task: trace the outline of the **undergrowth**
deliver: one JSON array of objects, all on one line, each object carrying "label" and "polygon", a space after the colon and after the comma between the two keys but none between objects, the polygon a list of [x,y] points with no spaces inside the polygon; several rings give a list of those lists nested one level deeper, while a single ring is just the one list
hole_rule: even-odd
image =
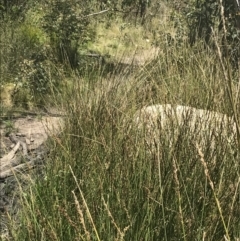
[{"label": "undergrowth", "polygon": [[[134,127],[133,116],[136,110],[146,105],[156,103],[178,103],[221,112],[232,115],[231,105],[226,97],[224,74],[217,66],[221,64],[214,54],[200,45],[195,49],[164,48],[166,59],[158,58],[135,72],[124,76],[116,75],[110,79],[100,78],[93,84],[90,79],[75,76],[63,101],[67,114],[64,131],[60,136],[53,137],[49,144],[51,148],[44,177],[36,181],[36,185],[30,187],[30,194],[21,198],[24,205],[22,212],[21,228],[11,229],[12,240],[238,240],[240,236],[239,201],[240,176],[239,169],[239,150],[237,140],[230,146],[220,137],[213,152],[210,148],[203,148],[196,143],[196,137],[189,134],[187,128],[179,131],[179,135],[173,146],[163,134],[155,150],[150,148],[145,137]],[[213,136],[205,135],[205,143],[211,144]],[[237,85],[233,85],[233,97],[237,96],[235,92]],[[239,109],[239,100],[235,100],[236,106]],[[177,126],[171,126],[172,130],[176,130]]]},{"label": "undergrowth", "polygon": [[[53,92],[52,101],[62,106],[66,113],[65,126],[60,134],[51,138],[48,143],[50,151],[43,176],[34,180],[35,184],[30,186],[21,197],[22,208],[17,217],[9,217],[13,224],[9,226],[9,240],[72,240],[226,240],[240,240],[240,228],[240,172],[239,168],[240,152],[239,146],[240,140],[236,133],[233,143],[229,144],[219,137],[215,149],[203,148],[196,140],[197,133],[191,136],[187,128],[182,129],[169,123],[171,129],[179,134],[174,144],[170,144],[169,137],[165,131],[153,150],[149,145],[144,130],[137,129],[134,122],[134,113],[144,106],[152,104],[180,104],[223,113],[229,116],[236,116],[235,120],[238,127],[240,110],[239,95],[239,74],[216,51],[218,44],[216,39],[216,49],[209,49],[201,40],[192,47],[183,38],[181,42],[167,40],[165,34],[159,34],[158,45],[160,50],[156,58],[140,66],[127,65],[127,71],[119,70],[120,61],[104,74],[104,67],[86,69],[82,72],[74,71],[70,74],[59,72],[65,84],[61,91]],[[204,142],[210,146],[214,136],[206,134]],[[231,81],[231,98],[229,98],[229,81]],[[226,80],[226,70],[229,74]]]}]

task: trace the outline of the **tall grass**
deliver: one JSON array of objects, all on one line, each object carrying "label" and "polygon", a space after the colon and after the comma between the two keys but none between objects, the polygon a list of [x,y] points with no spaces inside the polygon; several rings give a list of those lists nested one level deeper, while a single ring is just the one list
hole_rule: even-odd
[{"label": "tall grass", "polygon": [[[231,106],[225,87],[224,74],[221,70],[221,62],[216,54],[200,44],[191,50],[185,43],[180,47],[174,45],[170,48],[165,44],[158,58],[131,74],[121,75],[117,74],[108,79],[99,77],[94,83],[86,75],[84,79],[74,75],[72,84],[64,96],[63,103],[67,112],[64,132],[52,138],[49,143],[51,150],[48,158],[44,177],[37,180],[35,185],[30,187],[29,194],[22,197],[23,209],[19,215],[21,226],[17,225],[9,229],[13,240],[123,240],[238,240],[240,236],[240,212],[239,197],[240,190],[239,149],[236,143],[230,146],[220,138],[213,152],[195,144],[195,136],[189,134],[187,128],[181,131],[174,145],[170,145],[168,135],[163,135],[154,151],[149,147],[144,131],[134,128],[133,115],[140,107],[154,103],[175,103],[213,110],[232,115]],[[235,97],[237,88],[233,78],[232,93]],[[206,135],[206,143],[211,143],[213,136]],[[236,100],[236,107],[239,111],[239,100]],[[230,72],[235,70],[228,66]],[[173,132],[177,127],[172,125]]]}]

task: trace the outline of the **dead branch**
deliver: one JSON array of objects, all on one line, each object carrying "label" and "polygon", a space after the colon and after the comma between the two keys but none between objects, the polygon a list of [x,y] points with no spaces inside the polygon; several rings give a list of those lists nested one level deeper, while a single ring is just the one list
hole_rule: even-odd
[{"label": "dead branch", "polygon": [[13,149],[6,155],[1,158],[0,161],[0,168],[2,168],[2,166],[9,162],[14,158],[15,154],[19,148],[20,146],[20,142],[17,142],[17,143]]},{"label": "dead branch", "polygon": [[31,169],[34,168],[35,164],[34,160],[32,160],[30,161],[16,166],[8,169],[0,173],[0,179],[4,179],[10,176],[14,175],[14,173],[21,172],[23,172]]}]

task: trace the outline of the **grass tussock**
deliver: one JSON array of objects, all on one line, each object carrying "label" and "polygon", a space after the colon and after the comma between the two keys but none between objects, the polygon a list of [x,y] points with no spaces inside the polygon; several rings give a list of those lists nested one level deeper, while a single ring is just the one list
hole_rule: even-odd
[{"label": "grass tussock", "polygon": [[[147,130],[137,128],[134,119],[134,113],[142,107],[156,103],[177,103],[217,111],[232,116],[231,105],[228,101],[223,74],[218,68],[219,62],[208,49],[201,48],[199,44],[198,49],[178,49],[176,45],[169,49],[163,49],[164,59],[160,53],[158,58],[131,74],[110,76],[111,78],[100,78],[93,84],[90,79],[75,76],[64,98],[63,104],[67,112],[64,132],[51,140],[51,149],[44,178],[37,181],[36,185],[31,187],[31,193],[23,198],[24,208],[22,212],[21,229],[11,229],[12,240],[236,240],[240,237],[239,200],[240,183],[239,160],[240,156],[236,134],[235,144],[229,145],[220,135],[216,138],[213,131],[214,125],[204,126],[206,135],[201,135],[201,141],[210,146],[215,141],[214,149],[201,147],[197,133],[192,133],[186,124],[181,128],[169,120],[167,130],[161,129],[163,134],[156,140],[154,149],[148,144],[149,136]],[[234,98],[237,85],[233,84],[232,93]],[[170,136],[179,133],[172,144]],[[235,100],[236,108],[239,108],[239,101]],[[194,124],[201,126],[201,121]],[[193,119],[189,114],[189,120]]]}]

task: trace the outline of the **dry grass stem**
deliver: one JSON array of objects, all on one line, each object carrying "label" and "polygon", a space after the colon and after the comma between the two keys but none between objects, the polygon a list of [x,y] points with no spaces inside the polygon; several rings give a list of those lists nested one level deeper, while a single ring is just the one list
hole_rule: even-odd
[{"label": "dry grass stem", "polygon": [[109,209],[107,204],[106,203],[104,198],[102,196],[102,200],[105,207],[107,211],[108,215],[110,218],[112,223],[115,227],[117,230],[119,237],[120,238],[116,239],[121,241],[125,239],[124,238],[126,232],[130,227],[130,225],[126,226],[123,230],[122,232],[121,230],[116,223]]},{"label": "dry grass stem", "polygon": [[94,223],[89,209],[84,197],[80,187],[77,181],[76,176],[75,176],[73,171],[70,165],[69,167],[72,174],[76,184],[79,190],[83,203],[83,204],[86,209],[88,217],[91,223],[95,233],[97,240],[100,241],[100,239],[96,228]]},{"label": "dry grass stem", "polygon": [[87,230],[84,219],[83,213],[81,209],[77,198],[74,192],[75,191],[72,191],[74,198],[75,204],[77,209],[78,215],[79,213],[80,223],[82,224],[85,234],[87,238],[87,240],[91,240],[90,238],[90,234]]},{"label": "dry grass stem", "polygon": [[176,183],[176,190],[178,198],[179,215],[180,215],[181,224],[183,232],[183,237],[185,241],[186,239],[186,233],[185,228],[183,215],[182,208],[181,194],[180,189],[180,185],[177,172],[178,172],[178,170],[175,157],[173,157],[173,171],[174,179]]},{"label": "dry grass stem", "polygon": [[211,179],[208,169],[207,165],[204,159],[204,155],[201,150],[198,144],[199,143],[196,143],[196,147],[199,155],[200,156],[200,160],[204,168],[204,172],[206,177],[209,182],[211,188],[213,192],[214,196],[217,206],[219,213],[221,217],[222,223],[223,224],[227,239],[228,240],[230,241],[230,238],[228,233],[228,229],[224,220],[224,219],[221,206],[218,198],[217,197],[214,187],[214,185]]}]

